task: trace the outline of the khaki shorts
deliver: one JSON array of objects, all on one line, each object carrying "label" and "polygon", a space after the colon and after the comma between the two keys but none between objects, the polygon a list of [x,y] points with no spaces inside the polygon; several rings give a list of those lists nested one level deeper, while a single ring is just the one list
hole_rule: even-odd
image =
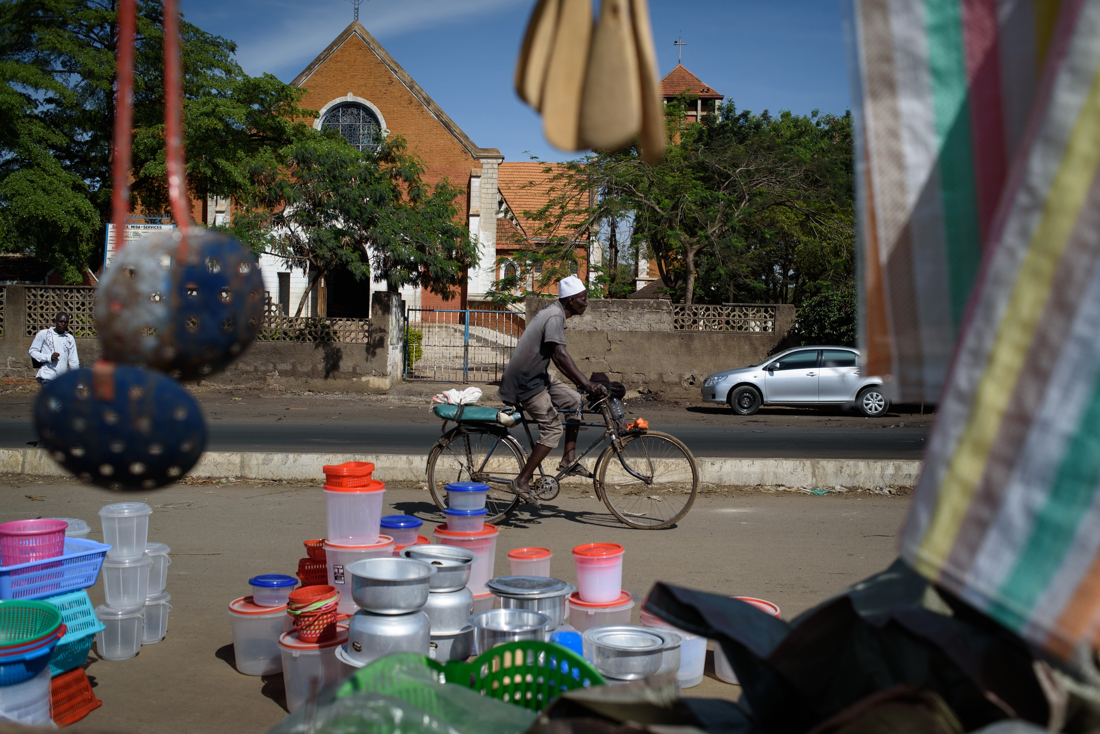
[{"label": "khaki shorts", "polygon": [[577,412],[582,404],[584,397],[573,388],[551,376],[549,388],[522,402],[521,406],[536,422],[539,427],[539,434],[538,444],[551,448],[557,448],[563,433],[563,427],[557,408],[570,412]]}]

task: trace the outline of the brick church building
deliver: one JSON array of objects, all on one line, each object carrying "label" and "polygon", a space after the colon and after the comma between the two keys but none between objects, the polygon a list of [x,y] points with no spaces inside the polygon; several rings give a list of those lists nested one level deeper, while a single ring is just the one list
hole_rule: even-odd
[{"label": "brick church building", "polygon": [[[425,181],[432,185],[444,178],[465,192],[458,203],[478,248],[480,265],[472,269],[453,299],[447,301],[423,289],[404,288],[401,296],[411,308],[463,308],[480,300],[509,265],[497,266],[498,258],[516,254],[538,239],[538,225],[523,214],[540,208],[546,200],[544,164],[525,162],[508,163],[498,149],[480,147],[456,124],[358,21],[354,21],[291,82],[307,91],[300,105],[320,112],[311,122],[316,129],[335,128],[353,145],[367,146],[379,129],[404,136],[410,150],[426,163]],[[386,289],[386,283],[355,281],[351,275],[330,275],[320,289],[315,289],[303,314],[354,317],[368,317],[372,292]],[[260,260],[266,290],[284,313],[294,314],[307,284],[307,276],[280,259],[266,255]],[[682,91],[701,93],[700,115],[713,110],[720,96],[679,65],[663,82],[666,99]],[[220,223],[229,213],[229,202],[215,201],[206,215],[210,223]],[[587,246],[588,231],[577,233],[579,248]],[[592,260],[598,260],[598,245],[593,244]],[[586,279],[583,257],[578,275]]]}]

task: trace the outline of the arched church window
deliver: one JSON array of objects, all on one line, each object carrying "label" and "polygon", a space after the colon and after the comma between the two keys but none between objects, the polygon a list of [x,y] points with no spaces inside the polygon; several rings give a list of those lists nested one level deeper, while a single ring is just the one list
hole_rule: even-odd
[{"label": "arched church window", "polygon": [[517,266],[511,262],[507,262],[504,266],[504,277],[509,279],[517,277],[518,273]]},{"label": "arched church window", "polygon": [[321,124],[322,129],[334,129],[353,146],[362,151],[378,151],[381,128],[378,118],[372,110],[363,105],[352,102],[348,102],[334,106],[326,112]]}]

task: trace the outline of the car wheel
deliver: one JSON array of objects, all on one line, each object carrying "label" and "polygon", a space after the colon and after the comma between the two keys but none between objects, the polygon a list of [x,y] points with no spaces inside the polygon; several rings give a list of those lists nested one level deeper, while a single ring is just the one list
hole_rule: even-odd
[{"label": "car wheel", "polygon": [[739,415],[748,416],[755,414],[761,406],[762,400],[760,393],[754,388],[750,386],[742,386],[731,391],[728,401],[731,408]]},{"label": "car wheel", "polygon": [[863,389],[859,394],[856,403],[859,410],[862,414],[868,417],[875,417],[880,416],[886,413],[890,405],[882,391],[880,386],[874,386]]}]

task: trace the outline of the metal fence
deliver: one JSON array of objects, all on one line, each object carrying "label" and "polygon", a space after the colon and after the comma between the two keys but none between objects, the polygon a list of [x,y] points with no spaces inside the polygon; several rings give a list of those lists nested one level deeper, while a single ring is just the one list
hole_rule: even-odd
[{"label": "metal fence", "polygon": [[502,311],[408,309],[405,316],[405,379],[416,380],[458,382],[492,382],[500,379],[525,325],[524,315]]},{"label": "metal fence", "polygon": [[331,342],[365,344],[369,342],[371,326],[370,319],[342,318],[300,317],[284,316],[276,312],[268,312],[265,316],[264,322],[257,336],[257,341],[316,342]]},{"label": "metal fence", "polygon": [[751,332],[775,332],[777,307],[773,305],[740,304],[712,305],[692,305],[672,304],[673,330]]}]

